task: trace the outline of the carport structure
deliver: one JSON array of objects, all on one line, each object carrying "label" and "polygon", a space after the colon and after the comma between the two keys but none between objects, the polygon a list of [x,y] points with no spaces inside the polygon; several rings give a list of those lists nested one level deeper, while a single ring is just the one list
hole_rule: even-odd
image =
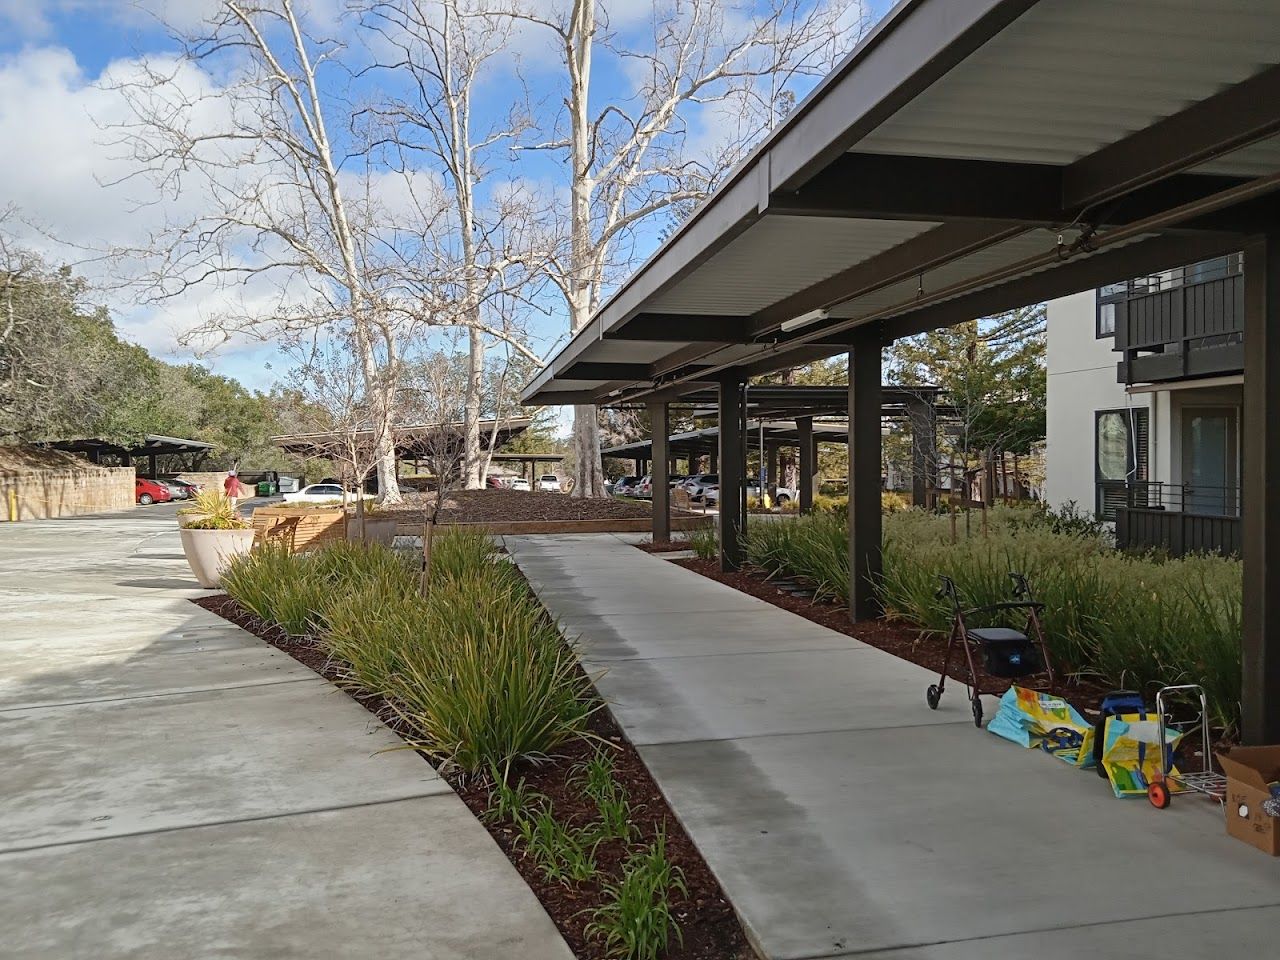
[{"label": "carport structure", "polygon": [[[525,402],[547,404],[651,403],[657,416],[692,384],[717,388],[723,483],[741,439],[744,382],[756,375],[847,352],[849,356],[850,531],[851,609],[854,618],[873,617],[881,539],[879,498],[881,349],[893,339],[1242,249],[1245,253],[1245,367],[1243,436],[1244,736],[1250,742],[1280,742],[1280,509],[1266,494],[1280,479],[1280,26],[1274,0],[1219,0],[1211,5],[1161,0],[903,0],[615,294],[525,389]],[[722,563],[731,569],[741,561],[741,545],[727,517],[721,529]]]},{"label": "carport structure", "polygon": [[97,464],[116,462],[123,466],[134,465],[134,461],[146,459],[148,465],[148,476],[153,478],[158,476],[158,458],[162,456],[186,456],[189,460],[190,469],[198,469],[204,460],[215,448],[214,444],[190,439],[156,435],[145,435],[140,443],[129,446],[97,438],[89,438],[50,442],[45,446],[85,456],[90,462]]},{"label": "carport structure", "polygon": [[[742,409],[748,419],[743,428],[743,447],[734,457],[742,460],[751,446],[761,449],[771,483],[777,484],[779,450],[783,447],[795,447],[799,478],[799,506],[802,513],[811,507],[818,464],[817,447],[818,442],[848,443],[848,389],[843,386],[782,385],[745,385]],[[915,505],[926,505],[928,495],[938,484],[937,428],[940,420],[956,415],[953,405],[939,402],[940,389],[935,385],[887,386],[881,388],[881,418],[909,424],[912,441],[912,498]],[[712,472],[717,471],[720,449],[720,428],[715,426],[668,436],[664,453],[668,462],[689,457],[692,471],[694,461],[706,455]],[[602,451],[603,456],[636,460],[638,473],[645,473],[647,462],[660,462],[654,455],[654,439],[611,447]],[[678,401],[694,419],[716,416],[718,405],[717,391],[693,388]],[[669,530],[667,499],[654,496],[654,536],[664,540]],[[667,426],[676,403],[666,405]],[[661,433],[655,420],[652,434]],[[745,525],[745,500],[741,521]],[[662,409],[655,410],[656,416],[664,416]]]}]

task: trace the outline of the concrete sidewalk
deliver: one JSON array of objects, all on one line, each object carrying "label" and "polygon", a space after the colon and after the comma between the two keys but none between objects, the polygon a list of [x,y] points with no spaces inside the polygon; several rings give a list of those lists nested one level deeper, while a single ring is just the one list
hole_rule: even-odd
[{"label": "concrete sidewalk", "polygon": [[571,960],[571,953],[536,899],[483,828],[431,767],[410,751],[393,750],[401,741],[341,692],[273,647],[187,602],[198,592],[182,556],[172,507],[155,506],[112,517],[0,524],[0,929],[0,956],[20,958],[356,958],[395,957]]},{"label": "concrete sidewalk", "polygon": [[916,960],[1132,958],[1142,956],[1198,960],[1225,950],[1240,957],[1274,955],[1280,924],[1280,863],[1225,836],[1221,813],[1203,801],[1184,799],[1160,813],[1143,800],[1117,801],[1099,778],[975,730],[962,692],[950,692],[936,713],[923,702],[930,672],[636,549],[615,536],[507,538],[505,542],[534,588],[570,636],[580,635],[589,668],[607,671],[597,684],[739,911],[757,948],[768,958],[871,957]]}]

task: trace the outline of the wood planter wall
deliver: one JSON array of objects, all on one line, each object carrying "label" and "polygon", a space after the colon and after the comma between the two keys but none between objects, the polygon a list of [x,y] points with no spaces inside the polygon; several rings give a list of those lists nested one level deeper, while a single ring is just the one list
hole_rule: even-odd
[{"label": "wood planter wall", "polygon": [[258,534],[259,542],[283,542],[294,552],[318,548],[328,543],[346,538],[347,514],[342,508],[320,509],[286,505],[254,508],[253,525]]}]

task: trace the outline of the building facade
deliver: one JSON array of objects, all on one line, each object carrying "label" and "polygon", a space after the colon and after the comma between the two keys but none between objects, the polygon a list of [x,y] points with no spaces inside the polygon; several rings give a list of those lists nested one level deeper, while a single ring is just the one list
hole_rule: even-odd
[{"label": "building facade", "polygon": [[1241,254],[1237,254],[1050,301],[1047,314],[1048,413],[1046,456],[1046,500],[1056,507],[1070,502],[1114,523],[1121,546],[1158,547],[1175,554],[1201,550],[1236,553],[1240,546],[1240,492],[1244,346],[1243,339],[1244,292]]}]

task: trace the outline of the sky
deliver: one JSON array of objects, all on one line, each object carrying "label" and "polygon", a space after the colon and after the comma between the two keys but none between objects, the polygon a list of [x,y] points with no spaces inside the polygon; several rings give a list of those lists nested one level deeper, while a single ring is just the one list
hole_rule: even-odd
[{"label": "sky", "polygon": [[[117,284],[119,265],[105,266],[94,253],[106,247],[136,247],[167,217],[196,208],[200,198],[188,195],[168,197],[159,205],[138,181],[116,182],[137,169],[114,140],[112,126],[130,118],[121,96],[104,84],[105,75],[131,69],[140,57],[172,57],[176,48],[155,14],[184,29],[197,26],[217,0],[0,0],[0,144],[0,208],[15,206],[28,228],[28,242],[56,259],[72,263],[99,288],[95,298],[110,309],[120,334],[166,360],[184,362],[196,356],[178,343],[180,334],[209,316],[221,303],[216,292],[206,290],[160,304],[143,302]],[[285,371],[287,362],[272,345],[240,341],[199,356],[199,362],[254,389],[267,390]],[[545,37],[524,37],[518,41],[521,71],[535,95],[554,92],[555,75],[538,71],[553,62]],[[567,316],[553,305],[534,321],[534,350],[545,357],[566,338]],[[643,21],[654,8],[644,0],[611,0],[611,29],[624,33],[630,23]],[[626,70],[603,67],[594,91],[602,98],[625,98],[629,93]],[[298,0],[341,27],[340,12],[347,0]],[[638,262],[658,244],[661,222],[641,234],[634,253]],[[695,120],[691,142],[715,139],[714,120]],[[869,4],[872,20],[882,15],[890,3],[878,0]],[[493,111],[505,110],[510,101],[494,90]]]}]

